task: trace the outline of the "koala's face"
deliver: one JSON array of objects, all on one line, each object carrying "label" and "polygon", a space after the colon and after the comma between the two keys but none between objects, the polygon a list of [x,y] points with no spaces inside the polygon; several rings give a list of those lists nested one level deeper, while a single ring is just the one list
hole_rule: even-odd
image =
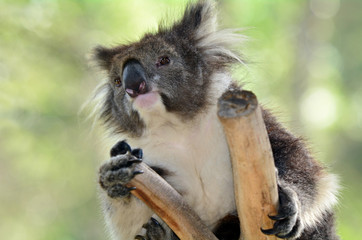
[{"label": "koala's face", "polygon": [[[108,72],[108,81],[103,86],[100,91],[105,94],[104,102],[101,112],[101,118],[116,132],[125,132],[134,136],[140,136],[145,127],[144,116],[141,115],[145,112],[152,112],[155,105],[161,105],[169,113],[173,114],[182,120],[191,120],[208,106],[212,94],[210,88],[212,81],[210,76],[217,72],[224,71],[227,66],[239,59],[226,47],[235,41],[235,34],[224,32],[217,32],[215,24],[216,20],[211,2],[200,1],[187,7],[183,18],[170,27],[161,27],[157,33],[145,35],[140,41],[127,45],[122,45],[112,48],[99,47],[95,49],[94,56],[99,66]],[[142,108],[148,111],[141,112]]]},{"label": "koala's face", "polygon": [[[161,33],[163,34],[148,35],[138,42],[127,46],[123,46],[121,51],[113,56],[109,70],[109,83],[113,91],[116,102],[123,101],[140,102],[142,98],[142,107],[152,107],[152,102],[156,97],[160,97],[167,111],[177,114],[183,117],[190,117],[197,113],[199,109],[203,108],[206,103],[206,99],[205,95],[208,87],[208,81],[203,79],[208,76],[204,76],[202,69],[204,64],[196,49],[181,40],[177,41],[176,37],[169,33]],[[126,99],[123,95],[127,95]]]}]

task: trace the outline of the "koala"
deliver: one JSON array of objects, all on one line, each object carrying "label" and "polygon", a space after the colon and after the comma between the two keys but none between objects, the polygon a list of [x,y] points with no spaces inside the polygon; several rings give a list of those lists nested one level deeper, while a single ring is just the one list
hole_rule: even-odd
[{"label": "koala", "polygon": [[[94,50],[94,60],[107,76],[97,89],[95,99],[101,99],[96,110],[111,135],[120,140],[111,150],[111,158],[100,167],[99,178],[102,203],[106,222],[112,238],[125,240],[178,239],[171,229],[142,202],[130,194],[133,188],[127,188],[127,183],[140,172],[134,168],[142,161],[152,168],[179,192],[206,225],[214,232],[218,239],[237,240],[240,235],[239,221],[236,209],[230,156],[222,127],[217,117],[216,104],[219,97],[230,88],[242,88],[231,76],[231,67],[237,64],[244,64],[244,59],[232,48],[244,38],[233,30],[219,30],[217,26],[217,16],[214,2],[205,0],[188,3],[181,19],[170,26],[160,25],[157,32],[145,34],[139,41],[112,47],[97,46]],[[277,170],[279,201],[278,213],[274,216],[269,216],[274,222],[273,228],[260,230],[265,234],[287,239],[310,240],[337,240],[333,207],[337,203],[338,182],[336,176],[327,172],[326,168],[315,160],[301,138],[295,136],[283,127],[267,109],[263,108],[262,112],[269,137]]]}]

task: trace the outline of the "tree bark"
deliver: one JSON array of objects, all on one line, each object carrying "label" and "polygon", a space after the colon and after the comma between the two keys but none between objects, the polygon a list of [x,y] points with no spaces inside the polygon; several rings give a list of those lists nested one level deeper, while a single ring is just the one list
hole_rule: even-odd
[{"label": "tree bark", "polygon": [[129,186],[136,187],[131,193],[140,199],[152,209],[175,233],[181,240],[218,240],[206,225],[204,225],[198,216],[188,205],[181,195],[160,176],[144,163],[141,163],[136,167],[144,173],[139,175],[138,175],[130,181]]},{"label": "tree bark", "polygon": [[272,228],[273,222],[267,215],[276,215],[278,203],[278,196],[274,161],[270,144],[260,108],[256,98],[252,92],[236,90],[227,91],[219,100],[218,107],[218,115],[223,125],[225,134],[228,142],[232,163],[235,195],[241,230],[241,240],[253,240],[278,239],[274,236],[268,236],[262,233],[260,228],[267,229]]}]

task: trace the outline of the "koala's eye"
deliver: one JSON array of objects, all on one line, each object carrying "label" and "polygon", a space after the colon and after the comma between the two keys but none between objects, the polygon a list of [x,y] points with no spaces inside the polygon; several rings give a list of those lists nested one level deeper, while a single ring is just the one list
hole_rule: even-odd
[{"label": "koala's eye", "polygon": [[162,56],[162,58],[161,56],[156,64],[157,68],[158,67],[169,64],[170,62],[170,61],[169,57],[165,56]]},{"label": "koala's eye", "polygon": [[115,85],[118,87],[120,87],[122,85],[122,81],[121,81],[120,77],[116,77],[114,80]]}]

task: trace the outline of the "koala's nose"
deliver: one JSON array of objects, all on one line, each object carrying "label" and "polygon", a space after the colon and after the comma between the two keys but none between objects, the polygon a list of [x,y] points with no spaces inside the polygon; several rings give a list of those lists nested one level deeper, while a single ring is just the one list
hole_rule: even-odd
[{"label": "koala's nose", "polygon": [[141,64],[136,60],[130,60],[124,65],[122,77],[124,84],[125,90],[130,97],[137,97],[138,95],[146,93],[148,91],[146,83],[146,80],[145,71]]}]

